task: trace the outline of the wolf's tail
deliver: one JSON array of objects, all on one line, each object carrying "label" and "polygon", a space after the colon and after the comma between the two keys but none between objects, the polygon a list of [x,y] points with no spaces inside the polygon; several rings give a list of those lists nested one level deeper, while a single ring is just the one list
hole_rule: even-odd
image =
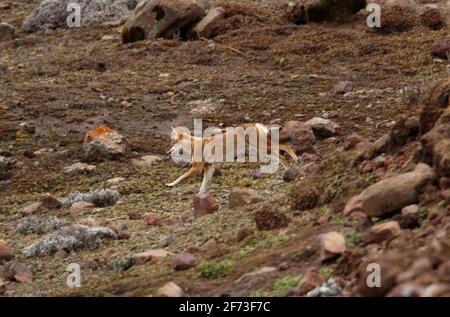
[{"label": "wolf's tail", "polygon": [[291,148],[290,145],[286,144],[280,144],[279,147],[280,150],[285,152],[288,153],[291,158],[297,163],[298,163],[298,158],[297,156]]}]

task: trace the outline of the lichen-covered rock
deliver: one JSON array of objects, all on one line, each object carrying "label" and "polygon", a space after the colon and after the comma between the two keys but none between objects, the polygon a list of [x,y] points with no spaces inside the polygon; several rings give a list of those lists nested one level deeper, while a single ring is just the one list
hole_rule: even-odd
[{"label": "lichen-covered rock", "polygon": [[106,126],[101,126],[94,130],[87,132],[84,142],[83,146],[84,152],[84,158],[89,161],[101,161],[109,159],[117,159],[125,154],[127,147],[126,140],[122,135]]},{"label": "lichen-covered rock", "polygon": [[59,250],[64,250],[67,252],[84,248],[92,250],[98,249],[100,247],[102,238],[118,239],[116,233],[111,229],[104,227],[89,227],[84,225],[77,224],[65,227],[56,232],[43,237],[34,243],[28,246],[23,251],[24,257],[45,256],[56,252]]},{"label": "lichen-covered rock", "polygon": [[72,11],[67,11],[68,4],[73,3],[78,4],[81,9],[81,25],[84,26],[118,20],[126,16],[136,7],[138,0],[43,0],[31,13],[25,20],[22,25],[22,30],[26,32],[35,32],[39,30],[53,29],[63,27],[67,27],[67,18]]},{"label": "lichen-covered rock", "polygon": [[231,192],[228,197],[229,207],[232,208],[240,207],[260,202],[264,200],[262,196],[258,194],[255,190],[248,188],[243,188],[241,189],[236,189]]},{"label": "lichen-covered rock", "polygon": [[187,36],[188,28],[200,19],[207,7],[207,1],[187,0],[146,0],[138,5],[129,19],[122,29],[121,35],[123,43],[128,43],[146,39],[147,38],[172,38],[176,33],[180,36]]},{"label": "lichen-covered rock", "polygon": [[52,216],[45,217],[41,216],[30,216],[28,217],[22,218],[16,228],[16,231],[24,235],[29,234],[38,234],[47,233],[51,231],[59,229],[64,226],[68,224],[67,220],[62,219]]},{"label": "lichen-covered rock", "polygon": [[120,195],[117,191],[110,189],[102,189],[96,190],[86,193],[82,193],[78,192],[71,193],[64,199],[63,199],[62,203],[64,207],[69,208],[76,202],[80,202],[82,201],[94,204],[97,207],[103,207],[115,205],[119,199]]}]

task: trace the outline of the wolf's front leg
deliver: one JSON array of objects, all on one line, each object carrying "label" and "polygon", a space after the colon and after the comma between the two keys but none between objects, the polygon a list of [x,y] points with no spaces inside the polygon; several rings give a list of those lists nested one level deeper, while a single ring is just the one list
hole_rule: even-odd
[{"label": "wolf's front leg", "polygon": [[215,166],[212,164],[207,164],[204,169],[204,173],[202,183],[199,191],[199,195],[207,192],[208,185],[213,176],[215,170]]}]

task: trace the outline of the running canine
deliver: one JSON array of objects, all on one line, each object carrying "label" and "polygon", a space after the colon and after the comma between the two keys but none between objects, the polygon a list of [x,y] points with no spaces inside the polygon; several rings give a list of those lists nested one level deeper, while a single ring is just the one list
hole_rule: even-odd
[{"label": "running canine", "polygon": [[[185,179],[192,177],[203,172],[203,178],[199,194],[205,193],[215,170],[215,164],[224,162],[223,158],[226,157],[226,162],[230,162],[229,144],[232,146],[231,157],[233,161],[237,158],[239,162],[245,162],[245,153],[253,151],[254,154],[252,162],[269,160],[277,162],[277,170],[279,161],[287,171],[289,166],[285,158],[280,155],[279,151],[286,152],[295,162],[299,162],[297,156],[288,144],[280,144],[278,139],[273,140],[271,131],[262,124],[246,124],[234,129],[232,128],[207,137],[198,137],[192,136],[182,127],[172,128],[170,150],[166,153],[173,155],[182,151],[187,153],[190,157],[190,161],[192,165],[191,169],[167,186],[171,187],[175,186]],[[278,131],[276,135],[278,137]]]}]

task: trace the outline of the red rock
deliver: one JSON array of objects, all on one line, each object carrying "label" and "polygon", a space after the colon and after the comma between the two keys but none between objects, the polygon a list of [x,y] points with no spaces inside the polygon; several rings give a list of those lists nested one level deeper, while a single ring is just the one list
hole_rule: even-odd
[{"label": "red rock", "polygon": [[361,195],[355,195],[357,196],[353,196],[347,203],[344,209],[343,213],[344,215],[348,215],[354,212],[358,211],[362,211],[362,206]]},{"label": "red rock", "polygon": [[3,277],[8,280],[14,280],[18,282],[31,282],[33,278],[33,275],[30,269],[26,266],[16,261],[15,262],[9,263],[5,268],[3,273]]},{"label": "red rock", "polygon": [[345,138],[344,144],[344,148],[345,150],[349,150],[355,148],[356,145],[364,141],[364,138],[360,135],[356,133],[354,133]]},{"label": "red rock", "polygon": [[137,253],[132,256],[133,262],[136,264],[142,264],[159,260],[160,259],[165,258],[173,254],[163,249],[156,249],[154,250],[148,250],[143,252]]},{"label": "red rock", "polygon": [[326,215],[324,215],[320,216],[316,221],[316,224],[319,225],[323,225],[328,223],[330,219],[330,217]]},{"label": "red rock", "polygon": [[172,267],[176,270],[185,270],[193,267],[197,265],[197,260],[195,256],[189,253],[184,252],[178,254],[173,257],[172,262]]},{"label": "red rock", "polygon": [[450,51],[450,37],[443,37],[445,38],[441,38],[434,42],[432,46],[431,47],[432,55],[438,57],[445,59],[447,59],[447,55]]},{"label": "red rock", "polygon": [[283,271],[287,270],[287,268],[288,270],[290,266],[289,262],[283,262],[278,265],[278,270]]},{"label": "red rock", "polygon": [[194,198],[194,217],[198,218],[212,213],[218,210],[219,208],[219,204],[216,199],[212,195],[208,193],[204,193],[199,195]]},{"label": "red rock", "polygon": [[325,280],[319,273],[315,268],[310,268],[312,269],[309,269],[303,274],[301,279],[299,285],[296,290],[297,295],[301,295],[300,296],[304,295],[310,291],[321,285],[325,282]]},{"label": "red rock", "polygon": [[244,240],[248,237],[254,233],[254,230],[244,227],[246,228],[241,228],[237,233],[236,239],[238,243]]},{"label": "red rock", "polygon": [[55,254],[55,256],[54,254],[55,258],[60,259],[64,259],[68,257],[69,255],[66,251],[62,250],[58,250]]},{"label": "red rock", "polygon": [[376,224],[370,228],[368,233],[363,237],[362,241],[364,244],[375,243],[380,243],[384,241],[389,241],[401,234],[401,229],[399,223],[396,221],[388,221],[388,222]]},{"label": "red rock", "polygon": [[299,121],[287,121],[280,132],[279,137],[281,142],[287,141],[291,144],[293,149],[297,154],[301,154],[307,152],[314,153],[314,149],[315,137],[311,127],[304,123]]},{"label": "red rock", "polygon": [[14,257],[14,255],[11,249],[5,240],[0,240],[0,262],[3,261],[9,261],[13,259]]},{"label": "red rock", "polygon": [[154,226],[160,226],[162,225],[162,221],[160,217],[155,215],[150,215],[146,217],[145,220],[147,224],[147,225]]},{"label": "red rock", "polygon": [[320,256],[321,261],[326,261],[334,258],[338,256],[346,251],[346,243],[345,239],[343,235],[339,233],[334,231],[321,235],[320,238],[321,251]]}]

